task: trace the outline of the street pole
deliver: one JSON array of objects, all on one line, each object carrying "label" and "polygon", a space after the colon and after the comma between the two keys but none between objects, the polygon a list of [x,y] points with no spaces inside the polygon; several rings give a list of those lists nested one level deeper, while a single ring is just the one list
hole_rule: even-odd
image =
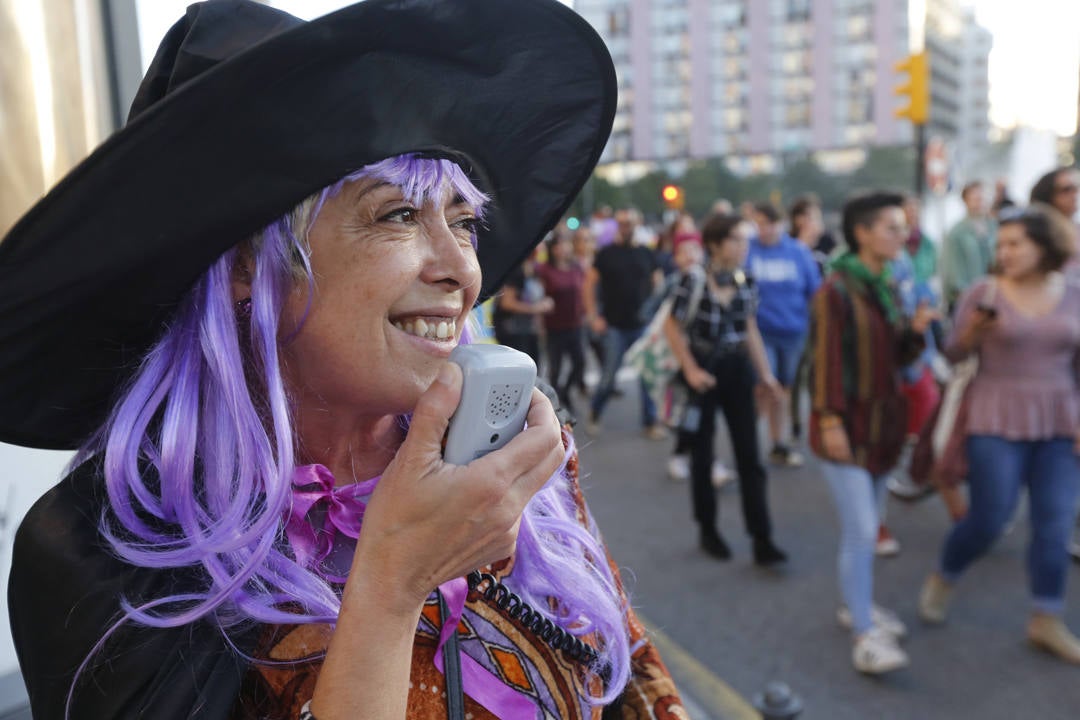
[{"label": "street pole", "polygon": [[915,196],[921,200],[924,193],[926,150],[927,141],[926,138],[926,127],[925,123],[917,123],[915,126],[915,147],[916,151],[915,176]]}]

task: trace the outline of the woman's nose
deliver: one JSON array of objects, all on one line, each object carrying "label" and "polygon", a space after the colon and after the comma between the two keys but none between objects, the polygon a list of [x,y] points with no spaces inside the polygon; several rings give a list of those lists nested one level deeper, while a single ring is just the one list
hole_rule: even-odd
[{"label": "woman's nose", "polygon": [[480,279],[479,263],[472,242],[465,240],[464,235],[450,227],[445,218],[439,218],[428,224],[427,231],[429,243],[429,251],[423,274],[425,281],[435,283],[445,283],[458,287],[468,287],[479,283]]}]

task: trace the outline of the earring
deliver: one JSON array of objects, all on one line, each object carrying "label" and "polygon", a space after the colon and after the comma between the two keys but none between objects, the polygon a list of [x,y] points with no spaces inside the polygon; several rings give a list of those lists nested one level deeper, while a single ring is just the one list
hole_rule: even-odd
[{"label": "earring", "polygon": [[251,317],[252,307],[252,301],[250,297],[238,301],[235,305],[237,317],[243,320],[247,320]]}]

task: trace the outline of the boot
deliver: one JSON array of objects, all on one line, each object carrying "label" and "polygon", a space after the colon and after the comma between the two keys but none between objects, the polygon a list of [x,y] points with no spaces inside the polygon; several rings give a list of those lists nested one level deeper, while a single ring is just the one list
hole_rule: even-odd
[{"label": "boot", "polygon": [[1057,616],[1040,613],[1034,613],[1027,626],[1027,638],[1034,645],[1055,655],[1069,663],[1080,665],[1080,642]]},{"label": "boot", "polygon": [[767,567],[783,563],[787,561],[787,555],[772,542],[770,538],[755,538],[753,542],[753,555],[754,561],[758,566]]},{"label": "boot", "polygon": [[731,552],[729,547],[717,530],[713,529],[702,529],[700,536],[700,547],[705,553],[718,560],[728,560],[731,556]]}]

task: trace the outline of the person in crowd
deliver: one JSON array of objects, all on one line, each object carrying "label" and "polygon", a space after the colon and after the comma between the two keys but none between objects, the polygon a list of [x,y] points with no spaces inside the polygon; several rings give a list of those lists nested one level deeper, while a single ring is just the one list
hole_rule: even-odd
[{"label": "person in crowd", "polygon": [[725,198],[718,198],[713,203],[709,212],[710,217],[715,216],[723,216],[733,214],[735,209],[731,201]]},{"label": "person in crowd", "polygon": [[[665,280],[664,298],[671,296],[677,284],[695,268],[700,268],[704,260],[704,252],[701,233],[680,233],[675,238],[675,262],[678,272]],[[690,479],[690,455],[694,434],[680,429],[676,429],[676,443],[667,465],[667,474],[672,481],[682,482]],[[720,488],[735,478],[732,472],[719,458],[713,460],[711,475],[713,487]]]},{"label": "person in crowd", "polygon": [[547,294],[538,269],[541,265],[535,251],[511,272],[497,298],[493,318],[493,323],[496,340],[502,344],[528,354],[539,367],[541,363],[540,351],[541,345],[541,317],[551,313],[555,307],[553,299]]},{"label": "person in crowd", "polygon": [[938,268],[937,251],[933,242],[930,237],[926,235],[921,226],[921,204],[918,197],[909,194],[905,196],[903,208],[909,234],[905,248],[906,253],[910,259],[912,266],[914,287],[922,287],[927,291],[933,291],[932,284],[937,276]]},{"label": "person in crowd", "polygon": [[803,456],[785,442],[784,431],[790,424],[791,392],[807,338],[811,300],[820,283],[820,273],[809,250],[783,230],[780,213],[770,202],[755,205],[758,234],[751,242],[747,262],[748,273],[755,278],[759,294],[757,320],[773,374],[783,389],[778,398],[764,398],[764,409],[768,422],[772,449],[768,457],[774,464],[795,467],[803,465]]},{"label": "person in crowd", "polygon": [[754,395],[755,376],[766,390],[778,394],[781,390],[769,367],[763,343],[755,322],[756,290],[754,282],[742,270],[748,248],[749,227],[736,216],[715,216],[704,226],[703,234],[708,254],[704,289],[695,312],[689,305],[695,295],[693,289],[694,277],[686,272],[675,289],[671,314],[665,323],[665,334],[681,367],[681,380],[691,391],[679,428],[690,436],[692,509],[699,528],[699,545],[709,555],[720,560],[730,559],[731,551],[717,527],[716,491],[711,478],[714,456],[715,417],[718,410],[724,412],[735,455],[745,526],[752,540],[754,562],[765,567],[786,561],[786,555],[774,544],[766,494],[766,475],[760,456]]},{"label": "person in crowd", "polygon": [[[1077,213],[1080,208],[1080,171],[1073,167],[1060,167],[1043,174],[1030,191],[1030,200],[1052,208],[1060,214],[1060,223],[1072,233],[1074,249],[1062,270],[1072,282],[1080,282],[1080,221],[1077,217]],[[1069,551],[1074,561],[1080,562],[1080,527],[1077,528],[1070,544]]]},{"label": "person in crowd", "polygon": [[940,268],[944,298],[948,308],[953,308],[960,295],[977,280],[983,278],[988,272],[993,261],[996,224],[987,212],[983,183],[974,180],[963,187],[961,196],[966,208],[966,216],[949,230],[943,242]]},{"label": "person in crowd", "polygon": [[[933,494],[933,485],[916,483],[903,469],[907,467],[915,440],[941,397],[933,370],[933,363],[940,359],[934,326],[927,335],[927,348],[914,364],[904,369],[902,389],[909,402],[908,427],[908,441],[898,466],[898,471],[889,477],[887,485],[891,494],[905,500],[916,500]],[[910,315],[922,301],[938,306],[938,295],[934,288],[939,282],[937,275],[937,252],[932,241],[921,229],[920,202],[916,196],[905,195],[904,212],[909,234],[905,249],[894,264],[893,274],[905,308]],[[883,524],[879,537],[879,554],[892,555],[899,551],[899,544]]]},{"label": "person in crowd", "polygon": [[993,198],[991,202],[991,216],[996,220],[1000,219],[1001,214],[1007,212],[1016,205],[1015,201],[1009,196],[1007,178],[1000,177],[995,181]]},{"label": "person in crowd", "polygon": [[[932,328],[927,330],[924,337],[925,349],[913,362],[900,370],[900,388],[907,402],[905,443],[894,469],[887,477],[886,486],[892,494],[907,500],[914,500],[932,491],[932,487],[915,483],[907,472],[919,434],[937,407],[940,399],[940,391],[931,367],[938,353]],[[888,266],[905,318],[913,318],[920,306],[937,307],[940,301],[927,282],[919,281],[914,262],[905,247]],[[880,493],[878,537],[875,550],[878,556],[891,557],[898,555],[901,549],[900,543],[886,524],[888,494]],[[905,200],[905,219],[909,218],[909,203]]]},{"label": "person in crowd", "polygon": [[592,265],[595,255],[596,250],[592,232],[588,227],[584,225],[573,231],[572,239],[573,259],[575,263],[581,267],[583,271],[587,271]]},{"label": "person in crowd", "polygon": [[[616,376],[626,351],[641,335],[646,325],[640,315],[641,308],[655,289],[663,283],[663,276],[652,251],[632,242],[639,222],[637,210],[626,208],[615,212],[618,231],[612,243],[598,251],[592,268],[587,272],[584,289],[585,312],[588,323],[593,332],[604,337],[604,363],[601,380],[592,397],[587,432],[594,435],[600,433],[600,422],[604,408],[615,390]],[[640,381],[641,421],[647,438],[657,440],[665,439],[668,435],[657,419],[656,408],[643,381]]]},{"label": "person in crowd", "polygon": [[[674,684],[631,610],[580,492],[572,439],[539,389],[530,392],[527,427],[504,447],[462,467],[443,462],[440,444],[462,392],[462,372],[447,356],[471,335],[464,326],[475,302],[501,286],[506,272],[538,243],[593,170],[566,157],[597,158],[608,137],[617,88],[611,60],[593,29],[555,0],[518,0],[510,13],[500,3],[458,0],[433,13],[427,1],[360,2],[309,23],[251,0],[217,0],[192,5],[167,34],[138,93],[128,123],[39,202],[0,243],[0,440],[39,447],[80,448],[70,475],[35,504],[17,532],[9,591],[13,634],[34,718],[253,720],[257,718],[532,718],[658,717],[656,709],[683,714]],[[487,648],[506,648],[505,667]]]},{"label": "person in crowd", "polygon": [[904,667],[910,661],[898,642],[907,630],[894,613],[873,604],[875,546],[879,525],[878,510],[886,476],[894,468],[904,442],[906,401],[900,389],[899,370],[913,361],[922,348],[922,337],[936,313],[923,304],[910,320],[906,320],[887,267],[902,249],[907,237],[901,195],[877,192],[850,199],[843,208],[842,223],[848,250],[833,262],[832,270],[814,299],[813,308],[810,442],[835,502],[841,525],[838,569],[843,604],[836,617],[853,635],[852,661],[856,671],[878,675]]},{"label": "person in crowd", "polygon": [[1080,208],[1080,171],[1073,167],[1059,167],[1043,175],[1034,185],[1030,193],[1030,202],[1049,205],[1069,219],[1075,221],[1077,213]]},{"label": "person in crowd", "polygon": [[1073,167],[1060,167],[1045,174],[1035,183],[1030,193],[1031,202],[1049,206],[1059,213],[1072,234],[1074,240],[1072,255],[1066,269],[1071,277],[1080,275],[1080,267],[1075,263],[1080,255],[1080,220],[1077,216],[1080,205],[1080,171]]},{"label": "person in crowd", "polygon": [[[548,262],[539,266],[538,273],[543,283],[546,295],[552,300],[553,310],[544,316],[549,376],[563,407],[575,414],[575,406],[571,397],[571,389],[578,389],[584,386],[585,361],[584,350],[584,305],[583,294],[585,271],[575,262],[573,242],[568,232],[561,228],[550,236],[548,243]],[[563,379],[563,361],[568,358],[570,365],[568,375]]]},{"label": "person in crowd", "polygon": [[944,622],[953,587],[968,568],[994,544],[1013,515],[1023,488],[1027,489],[1030,507],[1031,535],[1027,557],[1031,615],[1026,629],[1029,641],[1071,663],[1080,665],[1080,642],[1063,623],[1068,555],[1067,549],[1080,491],[1080,384],[1076,375],[1080,353],[1080,286],[1067,281],[1060,271],[1072,251],[1072,240],[1045,208],[1033,207],[1002,219],[997,246],[997,277],[976,283],[962,297],[945,355],[955,362],[977,352],[980,367],[971,384],[967,428],[969,507],[966,516],[951,529],[945,541],[937,570],[927,578],[919,598],[919,615],[930,623]]},{"label": "person in crowd", "polygon": [[[696,224],[692,216],[687,213],[681,213],[658,234],[655,252],[656,263],[662,272],[666,282],[670,278],[676,275],[679,271],[674,258],[675,241],[678,236],[686,236],[697,233]],[[650,305],[650,309],[656,309]]]},{"label": "person in crowd", "polygon": [[588,224],[594,243],[594,248],[598,250],[610,244],[618,233],[618,225],[614,215],[614,211],[611,206],[605,205],[599,207],[593,212]]},{"label": "person in crowd", "polygon": [[[580,226],[573,234],[574,260],[582,269],[586,277],[595,260],[596,246],[591,229],[587,226]],[[592,351],[598,366],[602,368],[604,366],[603,353],[604,346],[603,335],[594,333],[586,322],[583,332],[588,349]],[[584,377],[582,377],[577,389],[584,398],[589,394]],[[599,297],[593,296],[598,308],[600,301]],[[584,302],[584,286],[583,288],[583,304]]]},{"label": "person in crowd", "polygon": [[829,259],[836,247],[835,240],[826,231],[819,200],[814,194],[808,194],[796,198],[789,210],[790,235],[810,250],[821,274],[825,272]]}]

